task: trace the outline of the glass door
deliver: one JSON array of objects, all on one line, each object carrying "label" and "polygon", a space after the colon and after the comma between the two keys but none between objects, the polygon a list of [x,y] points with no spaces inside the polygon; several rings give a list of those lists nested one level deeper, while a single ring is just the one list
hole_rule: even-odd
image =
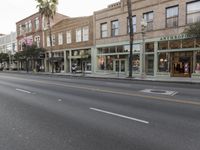
[{"label": "glass door", "polygon": [[114,63],[115,63],[115,67],[112,69],[116,72],[125,72],[125,69],[126,61],[122,59],[122,61],[120,58],[119,60],[115,60]]}]

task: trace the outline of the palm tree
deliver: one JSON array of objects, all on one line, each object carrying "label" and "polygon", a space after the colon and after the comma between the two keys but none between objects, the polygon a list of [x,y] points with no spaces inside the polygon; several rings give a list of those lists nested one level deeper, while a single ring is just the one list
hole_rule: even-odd
[{"label": "palm tree", "polygon": [[52,44],[52,40],[51,27],[50,22],[52,18],[53,20],[53,18],[56,13],[58,2],[58,0],[36,0],[38,3],[37,8],[39,8],[39,13],[47,19],[47,22],[49,33],[50,46],[51,58],[52,72],[53,74],[53,68],[54,70],[53,63],[53,59]]}]

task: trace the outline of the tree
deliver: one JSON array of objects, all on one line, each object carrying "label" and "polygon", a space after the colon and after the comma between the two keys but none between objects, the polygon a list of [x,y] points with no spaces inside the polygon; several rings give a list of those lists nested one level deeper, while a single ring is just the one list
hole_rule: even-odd
[{"label": "tree", "polygon": [[[52,45],[52,38],[51,29],[50,20],[53,19],[53,18],[56,13],[58,2],[58,0],[36,0],[38,3],[37,7],[39,8],[39,13],[47,19],[47,23],[49,32],[50,48],[51,54],[51,60],[53,60]],[[53,62],[51,62],[52,68],[52,74],[53,72]]]},{"label": "tree", "polygon": [[[34,61],[32,62],[39,60],[42,54],[44,54],[45,49],[43,48],[39,48],[35,45],[34,44],[32,45],[23,45],[26,46],[26,49],[22,51],[15,53],[14,58],[15,60],[21,62],[19,61],[23,62],[26,61],[26,65],[28,65],[28,60],[32,61],[30,62]],[[32,64],[31,65],[32,67]]]},{"label": "tree", "polygon": [[194,23],[188,26],[184,31],[184,33],[188,35],[189,36],[196,37],[200,38],[200,21],[195,23]]},{"label": "tree", "polygon": [[8,62],[9,60],[9,55],[6,53],[0,53],[0,63],[4,62]]}]

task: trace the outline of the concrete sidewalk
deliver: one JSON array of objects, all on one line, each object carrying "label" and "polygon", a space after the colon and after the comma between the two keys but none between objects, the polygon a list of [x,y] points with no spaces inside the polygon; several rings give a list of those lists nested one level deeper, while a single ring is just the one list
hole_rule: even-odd
[{"label": "concrete sidewalk", "polygon": [[25,71],[4,71],[2,72],[11,73],[29,74],[42,75],[59,76],[66,77],[64,76],[73,77],[78,77],[95,78],[110,79],[127,80],[131,80],[146,81],[150,81],[165,82],[182,83],[189,83],[200,84],[200,78],[196,78],[178,77],[160,77],[146,76],[145,78],[135,77],[129,78],[127,75],[119,73],[62,73],[64,72],[59,73],[41,72],[28,72],[28,73]]}]

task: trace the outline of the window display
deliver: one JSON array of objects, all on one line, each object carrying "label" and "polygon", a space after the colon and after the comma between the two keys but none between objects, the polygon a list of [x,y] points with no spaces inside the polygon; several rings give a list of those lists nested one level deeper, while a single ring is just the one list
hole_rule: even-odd
[{"label": "window display", "polygon": [[169,71],[168,58],[168,53],[160,53],[158,57],[158,71],[161,72],[168,72]]}]

